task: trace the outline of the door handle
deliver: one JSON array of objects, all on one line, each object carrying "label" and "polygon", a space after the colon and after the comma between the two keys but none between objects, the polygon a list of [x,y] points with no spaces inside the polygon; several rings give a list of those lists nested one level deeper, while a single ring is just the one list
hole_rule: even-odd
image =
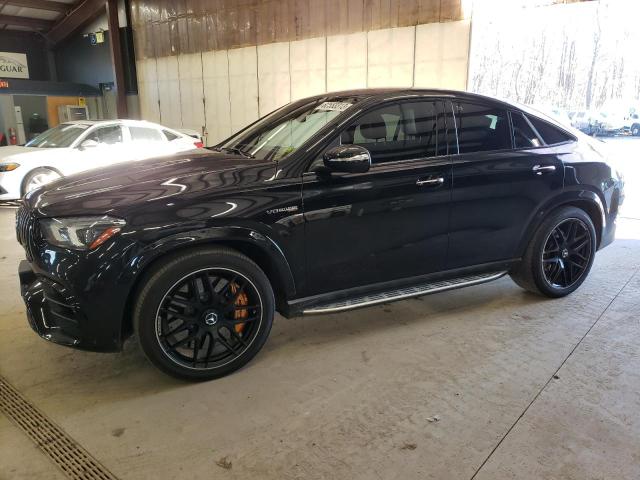
[{"label": "door handle", "polygon": [[417,186],[439,186],[443,184],[444,182],[444,177],[433,177],[422,180],[417,180],[416,183]]},{"label": "door handle", "polygon": [[542,165],[537,165],[533,166],[532,171],[536,173],[536,175],[541,175],[546,172],[552,172],[556,170],[556,167],[552,165],[540,166]]}]

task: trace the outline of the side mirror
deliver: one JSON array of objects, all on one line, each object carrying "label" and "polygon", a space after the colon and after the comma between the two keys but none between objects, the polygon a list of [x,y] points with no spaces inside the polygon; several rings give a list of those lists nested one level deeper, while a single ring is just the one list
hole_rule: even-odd
[{"label": "side mirror", "polygon": [[82,142],[79,147],[81,151],[82,150],[93,148],[97,147],[99,145],[97,141],[91,139],[87,139]]},{"label": "side mirror", "polygon": [[323,157],[324,165],[332,171],[352,173],[365,173],[370,169],[371,163],[371,156],[368,150],[358,145],[345,145],[335,147],[326,152]]}]

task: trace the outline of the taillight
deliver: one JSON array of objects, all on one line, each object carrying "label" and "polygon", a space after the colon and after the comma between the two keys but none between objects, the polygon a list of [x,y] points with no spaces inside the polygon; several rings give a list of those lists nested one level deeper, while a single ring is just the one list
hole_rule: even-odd
[{"label": "taillight", "polygon": [[195,142],[194,143],[195,147],[198,148],[203,148],[204,146],[203,142],[199,141]]}]

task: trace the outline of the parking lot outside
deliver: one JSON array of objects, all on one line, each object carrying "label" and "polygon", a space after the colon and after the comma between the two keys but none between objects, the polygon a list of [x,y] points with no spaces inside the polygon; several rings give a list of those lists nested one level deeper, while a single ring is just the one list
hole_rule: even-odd
[{"label": "parking lot outside", "polygon": [[[635,412],[640,405],[637,313],[640,307],[640,209],[638,163],[640,139],[618,137],[604,139],[626,177],[626,197],[615,243],[598,254],[590,279],[574,295],[553,301],[525,293],[507,278],[485,285],[346,313],[291,319],[278,318],[264,351],[248,366],[230,377],[202,384],[187,384],[164,376],[149,365],[133,340],[121,354],[96,354],[71,350],[42,341],[28,328],[15,270],[24,253],[12,235],[14,208],[0,209],[1,239],[0,374],[120,478],[394,478],[529,479],[552,478],[637,478],[640,474],[637,450],[640,428]],[[0,462],[4,479],[63,478],[14,425],[0,415]]]}]

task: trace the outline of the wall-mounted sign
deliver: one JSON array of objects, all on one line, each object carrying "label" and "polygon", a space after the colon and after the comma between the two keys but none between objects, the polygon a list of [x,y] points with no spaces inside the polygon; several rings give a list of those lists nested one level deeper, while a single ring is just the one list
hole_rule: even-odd
[{"label": "wall-mounted sign", "polygon": [[95,45],[99,44],[104,43],[104,32],[102,31],[97,31],[99,32],[85,34],[85,37],[88,37],[91,45]]},{"label": "wall-mounted sign", "polygon": [[29,74],[26,54],[9,52],[0,52],[0,75],[4,77],[15,78],[22,78],[27,79],[29,78]]}]

